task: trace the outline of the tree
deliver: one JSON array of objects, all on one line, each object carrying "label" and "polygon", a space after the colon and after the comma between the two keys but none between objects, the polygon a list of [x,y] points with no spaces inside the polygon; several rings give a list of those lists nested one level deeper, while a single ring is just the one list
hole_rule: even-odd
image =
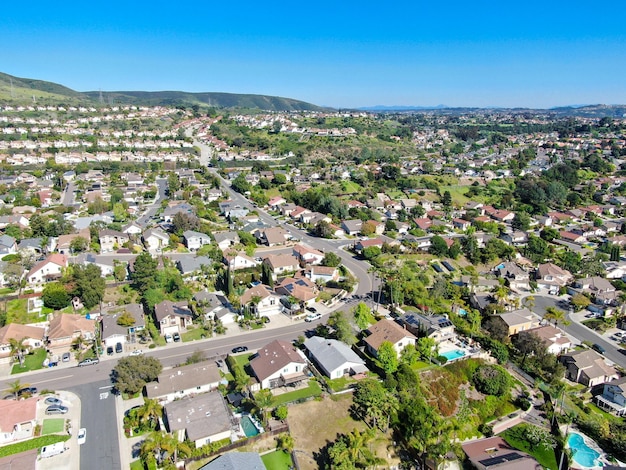
[{"label": "tree", "polygon": [[252,401],[260,416],[264,425],[268,424],[267,423],[267,410],[272,407],[274,401],[274,397],[270,389],[261,389],[252,397]]},{"label": "tree", "polygon": [[12,394],[17,401],[18,395],[20,390],[29,386],[29,384],[23,383],[19,380],[21,379],[16,379],[16,380],[8,383],[8,388],[4,391],[6,391]]},{"label": "tree", "polygon": [[[367,379],[358,383],[354,391],[353,398],[355,414],[365,420],[369,420],[372,426],[377,427],[384,431],[388,428],[391,418],[392,413],[396,411],[398,407],[398,402],[395,396],[388,390],[377,380],[371,379]],[[384,423],[385,428],[381,427]]]},{"label": "tree", "polygon": [[354,332],[344,312],[336,311],[330,315],[327,323],[335,330],[335,335],[336,339],[345,343],[351,346],[357,342]]},{"label": "tree", "polygon": [[497,315],[491,315],[484,320],[483,324],[483,328],[490,333],[491,337],[501,342],[507,339],[509,331],[506,323]]},{"label": "tree", "polygon": [[377,353],[377,359],[380,366],[384,371],[388,375],[393,374],[398,368],[398,358],[397,353],[393,345],[390,341],[383,341],[379,347]]},{"label": "tree", "polygon": [[285,420],[287,417],[288,413],[288,409],[286,405],[281,405],[277,407],[276,407],[274,411],[274,414],[277,419],[281,420]]},{"label": "tree", "polygon": [[354,309],[353,313],[355,321],[359,329],[363,330],[367,328],[370,324],[374,322],[374,318],[372,314],[371,309],[364,302],[360,302]]},{"label": "tree", "polygon": [[89,246],[89,241],[83,237],[75,237],[70,243],[70,249],[72,253],[79,253],[83,252],[87,250]]},{"label": "tree", "polygon": [[324,257],[321,263],[322,266],[334,267],[338,267],[341,263],[341,259],[338,255],[333,252],[327,252]]},{"label": "tree", "polygon": [[149,423],[150,428],[154,429],[159,419],[162,415],[163,410],[163,406],[155,399],[144,398],[144,404],[137,409],[137,415],[139,419],[140,423]]},{"label": "tree", "polygon": [[431,245],[429,249],[430,253],[436,256],[447,256],[448,250],[448,246],[445,240],[439,235],[436,235],[431,238]]},{"label": "tree", "polygon": [[131,356],[120,359],[112,372],[112,381],[114,382],[116,390],[122,393],[133,395],[140,392],[145,384],[156,379],[162,370],[162,363],[157,359],[150,356],[141,355],[139,356]]},{"label": "tree", "polygon": [[126,310],[124,310],[118,318],[116,323],[121,326],[126,327],[130,327],[136,323],[135,319],[131,313]]},{"label": "tree", "polygon": [[566,320],[566,315],[564,311],[556,308],[556,307],[551,306],[546,308],[546,311],[543,318],[549,321],[553,320],[556,327],[559,322],[565,325],[569,324],[569,321]]},{"label": "tree", "polygon": [[346,470],[358,468],[366,468],[384,463],[384,461],[376,456],[370,449],[369,443],[375,437],[375,432],[372,428],[362,432],[355,429],[350,433],[346,435],[340,435],[333,445],[328,450],[329,457],[331,462],[331,468],[335,470]]},{"label": "tree", "polygon": [[27,338],[25,337],[19,339],[13,338],[9,338],[9,342],[10,352],[11,358],[17,358],[20,365],[23,367],[24,354],[25,348],[24,344]]},{"label": "tree", "polygon": [[482,365],[476,369],[472,377],[472,380],[477,390],[482,393],[497,396],[501,396],[508,392],[511,384],[511,378],[508,372],[503,367],[496,365]]},{"label": "tree", "polygon": [[135,260],[132,273],[131,278],[135,286],[141,294],[150,289],[156,287],[157,261],[147,252],[142,252]]},{"label": "tree", "polygon": [[442,199],[442,206],[443,204],[445,210],[448,211],[451,209],[452,205],[452,199],[450,191],[446,190],[443,194]]},{"label": "tree", "polygon": [[199,222],[198,218],[194,215],[180,211],[175,213],[172,219],[173,232],[180,236],[186,231],[191,230],[197,230],[199,227]]},{"label": "tree", "polygon": [[65,308],[70,304],[70,296],[64,285],[58,282],[50,282],[43,288],[42,299],[46,307],[58,310]]},{"label": "tree", "polygon": [[576,311],[584,310],[583,309],[590,305],[591,302],[589,298],[583,294],[579,293],[576,293],[571,297],[570,302]]},{"label": "tree", "polygon": [[519,211],[515,214],[514,218],[511,222],[512,228],[516,230],[524,231],[528,231],[530,224],[531,220],[529,215],[524,212]]},{"label": "tree", "polygon": [[78,296],[82,301],[86,308],[90,309],[99,304],[103,299],[106,286],[105,280],[102,276],[101,268],[94,264],[89,264],[85,266],[81,265],[74,265],[72,276],[75,286],[71,294]]},{"label": "tree", "polygon": [[418,351],[423,359],[427,359],[430,361],[433,355],[436,356],[438,355],[437,350],[437,344],[434,338],[428,337],[422,337],[418,339],[416,346],[417,351]]},{"label": "tree", "polygon": [[479,311],[474,309],[470,309],[467,313],[466,317],[469,327],[470,334],[470,338],[479,331],[481,324],[482,317]]},{"label": "tree", "polygon": [[526,360],[529,355],[535,355],[541,353],[545,353],[546,347],[542,339],[535,333],[527,331],[522,331],[512,337],[512,343],[522,356],[521,368],[524,367]]},{"label": "tree", "polygon": [[114,277],[116,281],[120,282],[125,280],[127,276],[127,264],[125,263],[116,263],[114,267]]},{"label": "tree", "polygon": [[261,280],[263,284],[267,285],[271,288],[273,288],[274,284],[273,272],[269,263],[265,262],[261,264]]},{"label": "tree", "polygon": [[288,453],[292,452],[295,446],[295,439],[290,434],[286,433],[282,433],[276,438],[277,442],[277,447],[284,452]]},{"label": "tree", "polygon": [[114,220],[117,222],[124,222],[128,217],[128,213],[127,209],[124,204],[125,203],[119,202],[118,202],[113,205]]}]

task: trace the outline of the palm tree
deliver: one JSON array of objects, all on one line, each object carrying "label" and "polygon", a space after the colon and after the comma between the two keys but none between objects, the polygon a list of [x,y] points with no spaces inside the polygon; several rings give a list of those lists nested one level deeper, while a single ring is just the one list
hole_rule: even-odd
[{"label": "palm tree", "polygon": [[151,425],[151,429],[157,427],[152,424],[158,421],[162,414],[163,408],[156,399],[149,399],[145,398],[144,405],[137,410],[137,414],[139,418],[140,423],[148,423]]},{"label": "palm tree", "polygon": [[535,305],[535,297],[533,296],[528,296],[523,299],[523,305],[530,310],[532,310]]},{"label": "palm tree", "polygon": [[383,463],[370,448],[370,443],[375,436],[375,430],[371,428],[363,432],[361,432],[355,429],[350,433],[346,435],[347,453],[351,462],[359,467],[367,467]]},{"label": "palm tree", "polygon": [[546,312],[543,318],[549,321],[554,319],[554,324],[556,327],[559,322],[565,325],[569,324],[569,321],[566,320],[566,315],[564,311],[556,308],[556,307],[551,306],[546,308]]},{"label": "palm tree", "polygon": [[24,343],[27,338],[24,337],[20,339],[12,338],[9,339],[10,353],[12,358],[17,357],[21,367],[23,367],[24,354],[23,353],[25,348]]},{"label": "palm tree", "polygon": [[502,285],[497,288],[494,293],[494,296],[499,304],[503,305],[506,301],[507,298],[509,294],[509,289],[505,286]]},{"label": "palm tree", "polygon": [[253,396],[252,400],[262,419],[264,426],[267,422],[267,411],[272,405],[274,401],[274,397],[269,389],[262,389]]},{"label": "palm tree", "polygon": [[17,401],[19,391],[24,388],[29,386],[29,384],[23,383],[18,379],[15,380],[15,381],[8,383],[8,389],[7,387],[6,391],[14,395],[14,397]]}]

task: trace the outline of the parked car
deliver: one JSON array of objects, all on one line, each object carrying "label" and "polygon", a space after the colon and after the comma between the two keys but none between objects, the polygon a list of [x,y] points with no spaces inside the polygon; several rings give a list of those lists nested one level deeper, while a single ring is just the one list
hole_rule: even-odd
[{"label": "parked car", "polygon": [[113,347],[112,346],[108,346],[106,352],[107,350],[107,355],[113,355],[114,351]]},{"label": "parked car", "polygon": [[171,334],[165,334],[165,337],[166,343],[170,343],[173,342],[173,338]]},{"label": "parked car", "polygon": [[62,362],[69,362],[70,360],[70,352],[64,352],[62,356]]},{"label": "parked car", "polygon": [[181,339],[180,334],[178,332],[174,332],[176,333],[173,333],[173,341],[175,342],[179,342]]},{"label": "parked car", "polygon": [[143,355],[143,350],[139,349],[135,349],[137,350],[133,350],[130,355],[132,356],[136,356]]},{"label": "parked car", "polygon": [[47,405],[62,405],[62,401],[59,399],[55,397],[48,397],[44,400],[44,404]]},{"label": "parked car", "polygon": [[46,415],[59,414],[65,414],[68,412],[68,408],[64,406],[60,405],[53,405],[46,408],[45,413]]},{"label": "parked car", "polygon": [[52,361],[48,363],[48,366],[49,368],[58,366],[58,361]]},{"label": "parked car", "polygon": [[248,347],[244,346],[239,346],[232,349],[232,353],[239,353],[244,352],[248,350]]},{"label": "parked car", "polygon": [[123,351],[123,347],[122,343],[118,342],[115,347],[115,352],[118,353],[122,353]]},{"label": "parked car", "polygon": [[99,362],[100,361],[96,358],[88,358],[79,362],[78,365],[80,367],[89,365],[98,364]]},{"label": "parked car", "polygon": [[605,348],[602,346],[596,343],[595,342],[592,346],[592,349],[596,351],[601,354],[604,354],[605,352]]},{"label": "parked car", "polygon": [[312,313],[317,313],[317,312],[316,308],[312,307],[306,307],[306,310]]},{"label": "parked car", "polygon": [[313,314],[309,314],[305,319],[306,322],[312,322],[314,321],[322,318],[321,314],[317,313]]},{"label": "parked car", "polygon": [[80,428],[77,435],[77,441],[80,446],[86,442],[86,429],[84,428]]},{"label": "parked car", "polygon": [[38,390],[37,389],[36,387],[27,387],[20,389],[18,392],[18,397],[29,397],[36,394]]}]

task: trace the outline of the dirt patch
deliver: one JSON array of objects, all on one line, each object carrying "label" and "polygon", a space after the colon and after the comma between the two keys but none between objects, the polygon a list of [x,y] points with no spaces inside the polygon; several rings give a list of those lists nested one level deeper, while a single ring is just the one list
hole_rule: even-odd
[{"label": "dirt patch", "polygon": [[[349,433],[355,429],[364,430],[368,427],[362,421],[356,421],[350,416],[349,409],[352,404],[352,394],[344,394],[334,400],[327,397],[319,401],[315,400],[289,407],[288,421],[291,433],[295,440],[295,450],[301,470],[314,470],[320,468],[320,463],[316,459],[319,455],[321,450],[330,443],[334,442],[339,434]],[[388,465],[398,465],[400,461],[391,445],[390,434],[385,435],[379,432],[373,443],[377,455],[386,461]]]}]

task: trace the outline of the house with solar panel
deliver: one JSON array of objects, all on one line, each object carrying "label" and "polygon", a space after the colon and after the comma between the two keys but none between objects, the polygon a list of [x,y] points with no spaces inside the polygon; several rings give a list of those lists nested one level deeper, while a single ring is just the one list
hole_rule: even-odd
[{"label": "house with solar panel", "polygon": [[438,344],[444,341],[448,340],[452,341],[456,339],[456,333],[453,324],[446,316],[440,315],[426,315],[415,311],[411,311],[400,317],[401,324],[405,326],[408,331],[419,337],[427,336],[434,339]]}]

